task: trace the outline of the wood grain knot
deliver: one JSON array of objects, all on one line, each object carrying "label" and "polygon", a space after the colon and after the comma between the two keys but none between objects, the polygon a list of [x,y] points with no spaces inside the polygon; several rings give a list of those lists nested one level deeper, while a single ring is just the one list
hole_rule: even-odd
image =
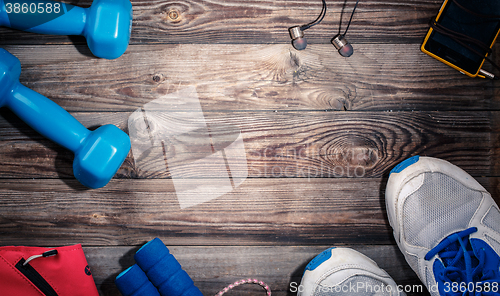
[{"label": "wood grain knot", "polygon": [[171,22],[169,23],[173,23],[177,24],[181,22],[183,20],[181,12],[183,10],[180,10],[176,8],[169,8],[166,14],[167,16],[167,21]]},{"label": "wood grain knot", "polygon": [[168,13],[168,18],[173,21],[177,20],[179,17],[179,13],[175,10],[170,10]]},{"label": "wood grain knot", "polygon": [[152,78],[153,81],[157,83],[158,83],[162,82],[165,78],[163,74],[159,73],[158,74],[154,74]]},{"label": "wood grain knot", "polygon": [[368,137],[357,135],[341,135],[343,136],[338,136],[336,140],[330,143],[326,153],[329,160],[332,164],[339,165],[343,167],[361,167],[365,169],[371,169],[378,163],[380,147],[378,147],[376,141]]}]

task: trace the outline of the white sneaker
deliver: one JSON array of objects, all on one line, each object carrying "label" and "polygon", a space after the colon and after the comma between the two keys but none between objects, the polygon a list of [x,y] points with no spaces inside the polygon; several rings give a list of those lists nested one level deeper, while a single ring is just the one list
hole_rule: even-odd
[{"label": "white sneaker", "polygon": [[374,261],[362,254],[352,249],[346,248],[331,248],[324,251],[317,256],[307,265],[300,285],[293,287],[298,292],[297,296],[310,296],[353,295],[359,296],[372,295],[406,295],[403,293],[399,293],[397,285],[394,281],[384,270],[380,269]]},{"label": "white sneaker", "polygon": [[402,162],[391,171],[386,190],[386,204],[389,221],[393,229],[395,238],[408,263],[417,274],[432,295],[500,295],[500,276],[499,272],[500,260],[500,211],[490,194],[472,177],[461,169],[444,160],[433,158],[415,156]]}]

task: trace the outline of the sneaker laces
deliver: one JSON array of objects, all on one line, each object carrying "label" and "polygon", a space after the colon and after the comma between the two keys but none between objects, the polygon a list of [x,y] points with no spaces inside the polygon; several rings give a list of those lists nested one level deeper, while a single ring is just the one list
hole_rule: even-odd
[{"label": "sneaker laces", "polygon": [[463,231],[451,235],[447,237],[427,253],[424,259],[428,261],[432,259],[435,255],[439,255],[445,267],[444,272],[440,273],[436,275],[438,279],[445,283],[449,283],[449,288],[456,287],[456,289],[448,289],[447,295],[476,295],[474,296],[498,295],[498,289],[494,292],[486,288],[485,284],[491,287],[492,283],[497,282],[495,270],[484,270],[485,266],[486,255],[485,250],[481,248],[475,251],[472,248],[469,235],[477,231],[477,227],[472,227]]}]

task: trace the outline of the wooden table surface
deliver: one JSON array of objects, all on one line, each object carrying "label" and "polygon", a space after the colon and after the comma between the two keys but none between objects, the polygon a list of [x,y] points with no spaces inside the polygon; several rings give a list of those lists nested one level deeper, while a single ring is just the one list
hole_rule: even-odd
[{"label": "wooden table surface", "polygon": [[[172,135],[187,127],[183,144],[161,140],[164,158],[157,155],[141,162],[131,151],[116,176],[102,189],[86,189],[74,179],[72,169],[73,154],[38,134],[6,108],[0,109],[0,245],[59,246],[82,243],[99,292],[103,295],[120,295],[113,281],[117,274],[134,263],[133,254],[141,245],[157,236],[162,239],[205,295],[212,295],[237,279],[252,277],[268,282],[275,295],[295,295],[290,287],[300,281],[305,265],[318,253],[331,246],[349,246],[370,256],[400,284],[420,284],[395,244],[386,214],[384,197],[388,171],[403,160],[414,155],[440,157],[464,168],[499,200],[499,84],[490,80],[469,78],[422,53],[419,48],[432,17],[437,13],[442,0],[398,1],[360,1],[347,37],[355,49],[352,58],[342,58],[329,42],[337,32],[341,15],[346,23],[355,1],[328,1],[328,12],[323,22],[305,32],[309,45],[303,52],[292,48],[287,28],[314,20],[321,9],[321,1],[203,0],[132,0],[134,12],[131,42],[125,54],[114,61],[92,57],[83,37],[38,35],[0,27],[0,45],[22,61],[21,83],[53,100],[90,129],[112,123],[131,135],[133,143],[142,141],[131,133],[129,118],[136,112],[144,112],[150,102],[182,99],[187,90],[200,108],[162,110],[173,118],[157,122],[155,137],[168,129]],[[231,133],[244,139],[234,151],[241,154],[228,192],[203,203],[181,208],[175,182],[190,181],[203,199],[204,190],[197,185],[212,180],[204,192],[215,191],[220,181],[209,168],[194,165],[206,135],[189,128],[190,122],[175,122],[178,114],[201,118],[212,131],[211,138],[228,131],[217,127],[232,126]],[[263,295],[257,287],[243,287],[229,295]],[[73,1],[76,5],[88,7],[91,1]]]}]

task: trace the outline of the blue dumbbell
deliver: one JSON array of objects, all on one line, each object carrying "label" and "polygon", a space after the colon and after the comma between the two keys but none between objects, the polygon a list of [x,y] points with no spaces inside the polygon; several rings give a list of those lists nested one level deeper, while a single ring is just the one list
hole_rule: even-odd
[{"label": "blue dumbbell", "polygon": [[[203,296],[203,295],[186,272],[182,268],[174,256],[170,254],[168,249],[159,238],[155,238],[140,248],[133,257],[140,268],[146,275],[149,280],[158,290],[161,296]],[[124,281],[119,278],[125,278],[132,281],[134,277],[138,277],[138,282],[142,282],[140,274],[136,269],[131,268],[120,275],[117,280]],[[143,296],[140,294],[132,294],[135,289],[116,283],[121,285],[124,290],[120,290],[124,296]]]},{"label": "blue dumbbell", "polygon": [[87,40],[88,45],[91,51],[95,56],[108,59],[114,59],[119,57],[126,51],[130,39],[132,22],[132,6],[130,0],[95,0],[88,9],[49,0],[0,0],[0,26],[4,26],[35,33],[59,35],[83,35]]},{"label": "blue dumbbell", "polygon": [[151,283],[142,269],[136,264],[133,265],[118,275],[115,280],[115,284],[123,296],[160,296],[160,295],[156,287]]},{"label": "blue dumbbell", "polygon": [[19,79],[21,71],[20,61],[14,56],[4,49],[0,48],[0,107],[6,106],[13,111],[16,115],[41,134],[75,153],[73,165],[74,176],[84,185],[91,188],[99,188],[105,186],[118,170],[128,154],[131,145],[128,135],[114,125],[104,125],[92,132],[87,129],[66,111],[52,101],[38,93],[20,84]]}]

